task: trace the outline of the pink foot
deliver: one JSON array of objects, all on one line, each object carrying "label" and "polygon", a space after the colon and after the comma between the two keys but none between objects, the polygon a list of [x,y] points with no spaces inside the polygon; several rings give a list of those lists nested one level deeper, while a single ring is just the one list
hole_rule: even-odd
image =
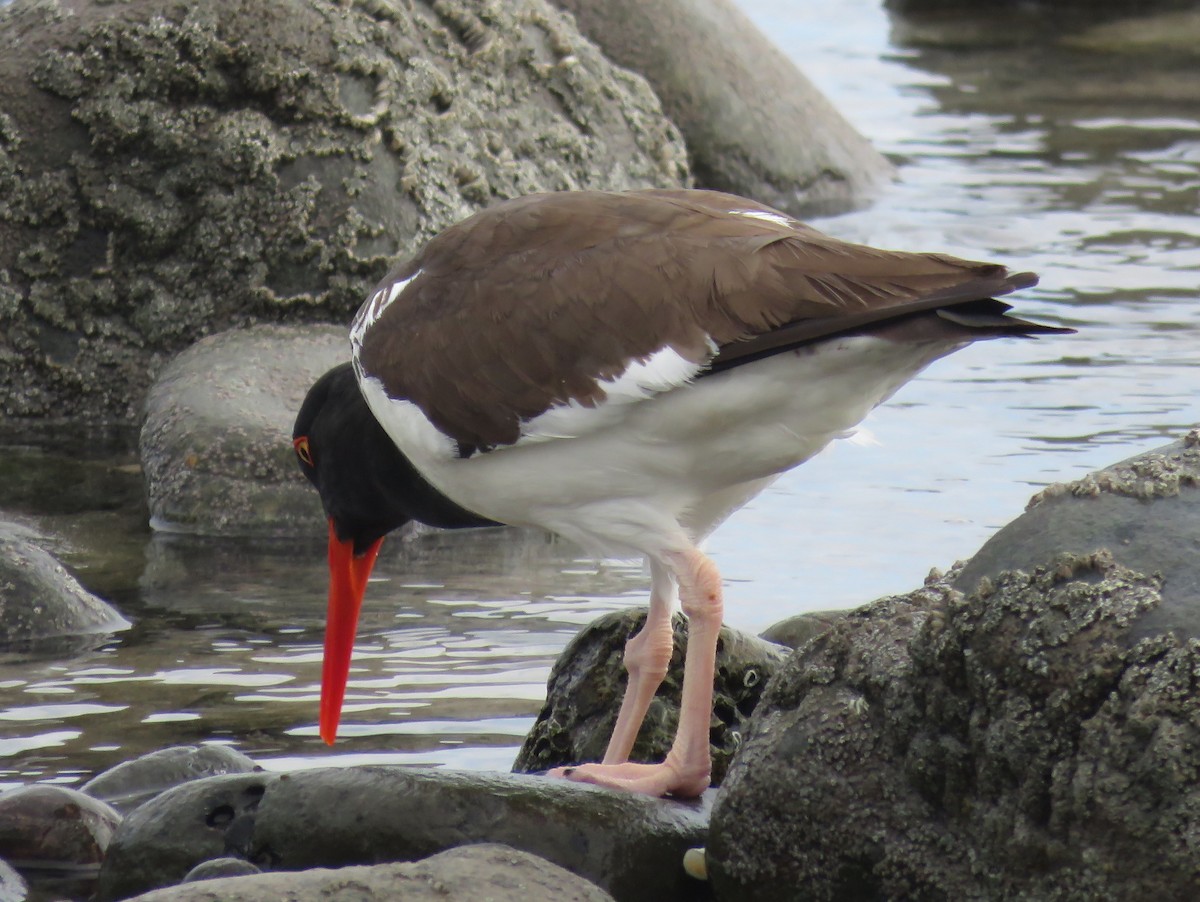
[{"label": "pink foot", "polygon": [[620,764],[585,764],[572,767],[555,768],[547,772],[549,776],[626,791],[635,792],[657,797],[669,795],[679,798],[694,798],[700,796],[709,785],[709,776],[707,772],[686,774],[669,760],[659,764],[647,764],[627,762]]}]

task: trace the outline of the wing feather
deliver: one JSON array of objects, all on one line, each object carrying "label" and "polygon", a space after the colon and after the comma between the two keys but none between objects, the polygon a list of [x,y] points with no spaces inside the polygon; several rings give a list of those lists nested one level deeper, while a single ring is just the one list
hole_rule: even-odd
[{"label": "wing feather", "polygon": [[487,447],[517,442],[530,422],[554,408],[596,408],[623,374],[668,348],[693,366],[725,368],[803,342],[949,304],[992,297],[1033,283],[1031,274],[1012,275],[1002,266],[940,255],[885,251],[837,241],[766,206],[719,192],[665,190],[621,193],[581,192],[529,196],[499,204],[439,234],[414,259],[398,266],[379,286],[411,280],[367,327],[354,329],[356,359],[362,371],[379,379],[390,397],[414,401],[436,427],[462,444]]}]

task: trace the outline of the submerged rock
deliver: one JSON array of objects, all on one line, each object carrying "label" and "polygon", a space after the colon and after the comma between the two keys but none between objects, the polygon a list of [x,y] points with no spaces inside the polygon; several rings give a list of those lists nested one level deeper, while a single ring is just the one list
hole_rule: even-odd
[{"label": "submerged rock", "polygon": [[[555,767],[602,760],[628,680],[622,660],[625,642],[645,624],[646,610],[639,608],[603,615],[584,628],[560,655],[551,672],[545,704],[512,766],[515,773],[541,772]],[[788,650],[723,625],[718,642],[710,748],[713,759],[712,785],[719,786],[768,679],[783,662]],[[673,619],[674,645],[668,673],[649,709],[630,758],[642,762],[661,762],[671,747],[678,722],[684,660],[688,631],[686,618],[678,614]]]},{"label": "submerged rock", "polygon": [[122,813],[127,813],[146,801],[177,785],[204,777],[234,773],[249,773],[260,769],[250,758],[235,749],[218,745],[178,746],[153,751],[117,765],[99,774],[81,787],[81,791],[110,805]]},{"label": "submerged rock", "polygon": [[613,897],[581,877],[536,856],[499,844],[479,844],[449,850],[414,863],[346,867],[334,870],[316,868],[303,871],[221,879],[217,881],[169,888],[137,896],[137,902],[255,902],[270,899],[285,899],[302,902],[351,897],[359,902],[444,902],[448,900],[484,899],[490,902],[535,902],[542,899],[558,902],[612,902]]},{"label": "submerged rock", "polygon": [[542,857],[598,884],[618,899],[655,901],[693,898],[698,885],[684,874],[682,859],[687,849],[702,844],[707,825],[706,804],[653,799],[545,778],[383,766],[313,769],[294,773],[232,775],[197,780],[172,789],[129,814],[115,838],[101,874],[97,899],[114,900],[180,881],[195,865],[213,858],[235,856],[271,871],[414,860],[466,843],[499,842]]},{"label": "submerged rock", "polygon": [[412,6],[393,2],[337,3],[320,0],[218,0],[193,5],[154,0],[21,0],[0,8],[0,415],[136,421],[151,379],[169,357],[208,333],[262,321],[346,321],[396,256],[406,256],[440,230],[492,200],[545,189],[680,186],[688,180],[685,148],[645,81],[612,65],[544,0],[503,3],[457,0]]},{"label": "submerged rock", "polygon": [[615,61],[645,76],[662,99],[664,109],[685,135],[698,185],[749,196],[798,216],[854,206],[873,193],[893,174],[892,166],[827,101],[779,48],[760,32],[732,0],[556,0],[574,14],[582,30]]},{"label": "submerged rock", "polygon": [[1200,642],[1167,632],[1145,635],[1141,627],[1162,603],[1159,579],[1124,568],[1106,552],[1058,555],[1031,572],[1003,572],[966,597],[942,578],[907,596],[886,599],[857,611],[792,657],[768,689],[715,806],[706,860],[719,898],[794,899],[797,885],[813,900],[861,898],[958,899],[1194,898],[1200,868],[1200,701],[1191,684],[1200,668]]},{"label": "submerged rock", "polygon": [[83,588],[50,554],[35,543],[35,533],[14,524],[0,522],[0,651],[23,651],[44,649],[69,650],[81,643],[86,644],[113,632],[127,629],[131,624],[112,607]]},{"label": "submerged rock", "polygon": [[291,443],[292,424],[308,389],[325,371],[350,357],[346,329],[333,326],[260,326],[221,333],[203,340],[179,355],[166,367],[150,391],[140,445],[152,526],[159,530],[208,535],[260,536],[309,534],[325,523],[319,498],[299,469]]}]

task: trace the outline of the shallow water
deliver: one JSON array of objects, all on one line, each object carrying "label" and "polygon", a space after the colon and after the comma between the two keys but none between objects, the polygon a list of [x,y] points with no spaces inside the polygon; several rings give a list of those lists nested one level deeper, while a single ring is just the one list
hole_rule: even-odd
[{"label": "shallow water", "polygon": [[[841,237],[906,249],[936,249],[1039,271],[1042,285],[1020,294],[1021,312],[1081,329],[1072,338],[984,343],[936,364],[866,422],[872,439],[841,444],[782,480],[713,535],[708,547],[727,577],[727,622],[754,631],[800,611],[852,606],[918,585],[928,569],[968,556],[997,528],[1018,514],[1032,491],[1164,443],[1196,424],[1200,374],[1200,77],[1194,59],[1155,49],[1126,54],[1090,49],[1088,36],[1059,13],[1012,13],[990,20],[900,21],[866,0],[842,0],[835,13],[811,0],[741,0],[744,8],[864,132],[899,163],[900,179],[868,210],[814,221]],[[387,761],[507,769],[540,704],[551,662],[575,630],[600,613],[641,602],[647,581],[639,566],[582,560],[569,545],[538,534],[494,530],[390,540],[368,593],[340,741],[329,750],[315,736],[326,574],[321,543],[240,545],[149,534],[130,434],[79,435],[63,454],[63,436],[25,436],[4,446],[0,509],[56,538],[58,553],[91,589],[115,602],[137,625],[127,633],[68,658],[0,659],[0,787],[37,780],[77,783],[108,765],[165,744],[229,742],[272,768]]]}]

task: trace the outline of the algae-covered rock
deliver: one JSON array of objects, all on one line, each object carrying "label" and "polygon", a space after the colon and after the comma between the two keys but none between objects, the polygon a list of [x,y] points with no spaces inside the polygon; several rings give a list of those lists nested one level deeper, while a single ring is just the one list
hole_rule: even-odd
[{"label": "algae-covered rock", "polygon": [[[525,740],[513,766],[514,772],[541,772],[554,767],[601,761],[628,681],[622,657],[626,641],[640,630],[646,619],[646,609],[632,609],[598,617],[578,634],[557,659],[548,681],[547,700]],[[787,649],[723,625],[718,641],[714,687],[713,717],[709,732],[713,765],[711,784],[719,786],[765,687],[788,653]],[[686,618],[678,614],[673,619],[673,650],[668,672],[645,717],[629,760],[644,762],[661,762],[671,747],[678,723],[688,628]]]},{"label": "algae-covered rock", "polygon": [[19,0],[0,9],[0,414],[136,420],[150,380],[171,355],[208,333],[259,321],[346,320],[396,256],[408,256],[436,232],[493,200],[538,190],[682,185],[687,180],[685,149],[645,81],[613,66],[544,0],[455,0],[415,6],[390,0],[216,0],[196,4],[165,0]]},{"label": "algae-covered rock", "polygon": [[1030,569],[1043,561],[1050,550],[1086,553],[1099,548],[1107,549],[1120,564],[1160,578],[1162,602],[1136,624],[1134,636],[1151,635],[1170,630],[1182,640],[1200,637],[1200,495],[1200,430],[1193,430],[1181,440],[1114,464],[1069,483],[1051,485],[1032,498],[1025,513],[996,533],[964,567],[955,581],[956,588],[969,592],[983,579],[992,578],[1004,570]]},{"label": "algae-covered rock", "polygon": [[1159,579],[1123,567],[1104,551],[1054,556],[1030,572],[1008,571],[983,581],[967,596],[952,587],[953,574],[913,593],[861,608],[796,654],[769,687],[715,806],[707,857],[718,898],[791,899],[802,884],[808,899],[891,898],[922,900],[1193,898],[1200,873],[1200,699],[1192,689],[1200,666],[1200,642],[1164,632],[1144,636],[1139,627],[1161,603]]}]

